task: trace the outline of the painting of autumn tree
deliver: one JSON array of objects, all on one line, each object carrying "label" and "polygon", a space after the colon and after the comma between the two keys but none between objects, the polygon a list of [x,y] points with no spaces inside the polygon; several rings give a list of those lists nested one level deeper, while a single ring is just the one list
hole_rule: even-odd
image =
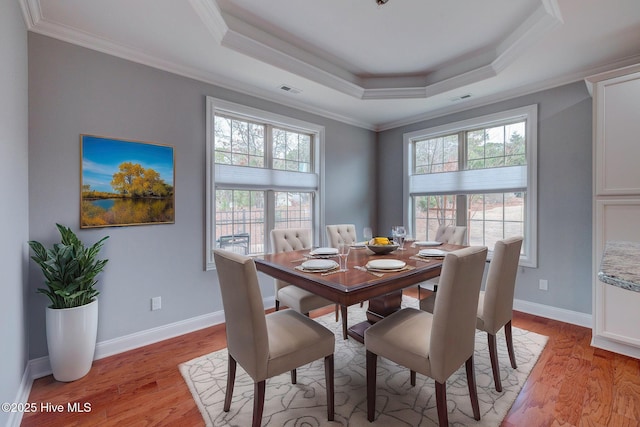
[{"label": "painting of autumn tree", "polygon": [[81,199],[81,228],[168,223],[174,223],[174,150],[171,146],[85,135],[81,135],[82,168]]}]

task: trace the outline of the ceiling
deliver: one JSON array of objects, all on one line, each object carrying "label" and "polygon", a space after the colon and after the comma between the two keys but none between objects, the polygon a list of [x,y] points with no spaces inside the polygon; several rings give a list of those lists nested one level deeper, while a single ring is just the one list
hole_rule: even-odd
[{"label": "ceiling", "polygon": [[640,2],[636,0],[469,0],[447,1],[421,0],[391,0],[380,6],[373,0],[121,0],[97,1],[73,0],[20,0],[28,30],[106,53],[373,130],[383,130],[583,79],[587,76],[640,62]]}]

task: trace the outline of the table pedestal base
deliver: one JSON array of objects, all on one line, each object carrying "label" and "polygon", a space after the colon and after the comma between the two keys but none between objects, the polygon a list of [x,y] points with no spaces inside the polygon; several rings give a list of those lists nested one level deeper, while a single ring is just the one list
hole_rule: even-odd
[{"label": "table pedestal base", "polygon": [[368,309],[366,313],[367,317],[367,320],[354,325],[348,329],[347,334],[357,341],[364,343],[364,333],[366,329],[378,321],[401,309],[402,291],[400,290],[389,294],[369,300]]}]

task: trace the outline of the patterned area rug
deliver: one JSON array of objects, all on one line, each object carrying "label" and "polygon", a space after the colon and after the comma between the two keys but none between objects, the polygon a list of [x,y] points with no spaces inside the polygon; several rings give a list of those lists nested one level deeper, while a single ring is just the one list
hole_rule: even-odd
[{"label": "patterned area rug", "polygon": [[[326,417],[326,400],[323,359],[298,368],[297,385],[291,384],[289,373],[268,379],[262,425],[275,427],[320,426],[369,426],[366,416],[366,370],[364,346],[352,339],[342,340],[341,326],[332,313],[315,319],[334,332],[336,337],[335,358],[335,421],[329,422]],[[503,331],[498,334],[498,346],[503,392],[495,392],[487,346],[486,333],[477,332],[474,359],[481,415],[480,422],[473,419],[464,365],[447,381],[447,400],[450,424],[456,426],[498,426],[515,400],[547,342],[547,337],[513,327],[513,337],[518,369],[514,370],[510,367]],[[207,426],[251,426],[253,398],[253,381],[238,364],[233,400],[230,411],[226,413],[222,410],[226,387],[227,351],[224,349],[181,364],[179,368],[193,395]],[[418,374],[415,388],[410,386],[408,370],[380,357],[378,366],[376,426],[438,426],[434,381]],[[349,308],[349,323],[354,324],[365,319],[365,309],[355,305]],[[417,307],[417,299],[404,296],[402,305]]]}]

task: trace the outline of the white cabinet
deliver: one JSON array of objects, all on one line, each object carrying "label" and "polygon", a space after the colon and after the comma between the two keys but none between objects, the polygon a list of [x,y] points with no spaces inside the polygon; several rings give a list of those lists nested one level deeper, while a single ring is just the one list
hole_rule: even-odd
[{"label": "white cabinet", "polygon": [[597,276],[606,242],[618,240],[640,242],[640,65],[592,76],[586,80],[593,97],[593,309],[592,345],[640,359],[640,293],[621,288],[601,282]]}]

